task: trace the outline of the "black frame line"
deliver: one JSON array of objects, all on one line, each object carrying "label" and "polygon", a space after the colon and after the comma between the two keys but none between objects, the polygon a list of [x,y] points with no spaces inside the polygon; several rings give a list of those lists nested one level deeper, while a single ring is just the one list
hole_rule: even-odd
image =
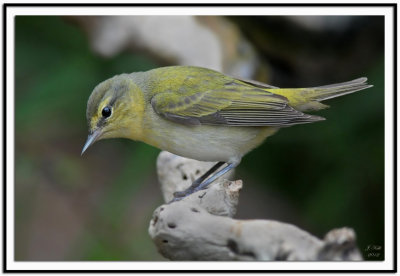
[{"label": "black frame line", "polygon": [[[247,4],[239,3],[228,4],[224,3],[151,3],[137,3],[133,4],[119,3],[110,4],[102,3],[97,4],[87,3],[60,3],[56,4],[50,3],[4,3],[3,8],[3,107],[3,206],[3,273],[67,273],[71,272],[86,273],[158,273],[162,272],[167,273],[205,273],[209,272],[218,273],[288,273],[292,272],[301,273],[319,273],[323,272],[328,273],[344,272],[349,273],[393,273],[397,272],[397,170],[397,83],[397,3],[367,3],[363,4],[357,3],[301,3],[285,4],[273,3],[265,4],[251,3]],[[394,136],[393,147],[393,169],[394,173],[393,186],[393,208],[394,236],[393,269],[391,270],[234,270],[134,270],[30,270],[13,270],[7,269],[7,263],[6,228],[7,224],[6,217],[6,212],[7,202],[6,195],[7,191],[6,182],[6,134],[7,124],[6,120],[7,106],[6,102],[7,98],[7,76],[6,67],[7,48],[6,44],[7,32],[7,7],[392,7],[393,11],[393,70],[393,114],[394,118],[393,123]]]}]

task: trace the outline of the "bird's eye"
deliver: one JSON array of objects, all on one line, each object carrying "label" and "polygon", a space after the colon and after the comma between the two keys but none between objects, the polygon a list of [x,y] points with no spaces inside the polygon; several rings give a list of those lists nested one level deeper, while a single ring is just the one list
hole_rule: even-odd
[{"label": "bird's eye", "polygon": [[106,118],[110,116],[111,116],[111,108],[107,106],[103,108],[102,112],[102,116]]}]

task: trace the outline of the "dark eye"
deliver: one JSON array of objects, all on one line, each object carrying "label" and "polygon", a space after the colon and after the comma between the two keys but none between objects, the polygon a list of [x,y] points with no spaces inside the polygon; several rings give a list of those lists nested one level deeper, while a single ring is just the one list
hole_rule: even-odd
[{"label": "dark eye", "polygon": [[103,108],[102,112],[102,116],[106,118],[110,116],[112,112],[111,113],[111,108],[106,106],[106,107]]}]

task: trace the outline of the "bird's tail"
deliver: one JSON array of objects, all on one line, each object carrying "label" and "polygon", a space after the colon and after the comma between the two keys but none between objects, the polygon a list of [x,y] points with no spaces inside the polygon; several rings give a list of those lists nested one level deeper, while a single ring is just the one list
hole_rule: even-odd
[{"label": "bird's tail", "polygon": [[315,91],[310,91],[309,100],[322,101],[352,93],[371,87],[372,85],[367,84],[367,77],[362,77],[351,81],[345,82],[310,88],[309,89]]},{"label": "bird's tail", "polygon": [[352,93],[371,87],[372,85],[367,84],[367,77],[363,77],[351,81],[321,86],[308,88],[284,89],[274,89],[273,93],[280,94],[288,98],[290,104],[300,111],[310,111],[323,109],[329,107],[326,105],[319,102],[330,99]]}]

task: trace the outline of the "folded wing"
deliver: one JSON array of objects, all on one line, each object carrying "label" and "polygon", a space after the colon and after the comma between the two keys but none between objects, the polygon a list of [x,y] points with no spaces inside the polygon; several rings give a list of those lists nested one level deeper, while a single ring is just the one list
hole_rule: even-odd
[{"label": "folded wing", "polygon": [[228,88],[218,89],[200,92],[190,95],[185,95],[168,92],[159,93],[151,99],[152,106],[156,113],[169,120],[186,125],[198,125],[202,124],[207,125],[246,126],[267,126],[282,127],[324,120],[322,117],[306,114],[291,107],[288,103],[288,99],[283,96],[271,93],[262,89],[241,86],[237,87],[233,86]]}]

